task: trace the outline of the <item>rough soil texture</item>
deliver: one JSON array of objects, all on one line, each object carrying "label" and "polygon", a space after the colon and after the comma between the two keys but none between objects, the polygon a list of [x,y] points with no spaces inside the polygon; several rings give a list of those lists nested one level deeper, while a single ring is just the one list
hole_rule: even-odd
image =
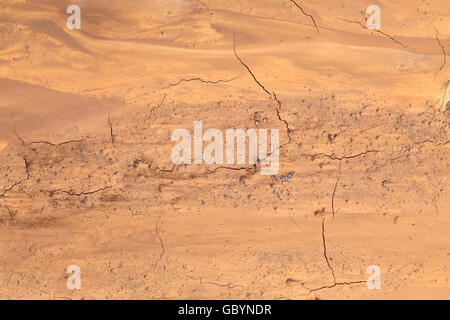
[{"label": "rough soil texture", "polygon": [[[318,299],[450,298],[450,102],[450,2],[413,0],[377,1],[202,0],[196,1],[166,0],[138,1],[106,0],[0,0],[0,298],[77,299]],[[278,128],[280,132],[280,170],[276,176],[262,176],[252,165],[172,165],[170,133],[179,128],[192,129],[194,120],[202,120],[204,128]],[[364,10],[373,3],[381,7],[381,31],[365,29]],[[82,7],[82,30],[68,30],[66,9],[72,3]],[[66,268],[74,264],[81,267],[82,290],[68,290]],[[381,267],[381,290],[368,290],[366,268],[372,264]]]}]

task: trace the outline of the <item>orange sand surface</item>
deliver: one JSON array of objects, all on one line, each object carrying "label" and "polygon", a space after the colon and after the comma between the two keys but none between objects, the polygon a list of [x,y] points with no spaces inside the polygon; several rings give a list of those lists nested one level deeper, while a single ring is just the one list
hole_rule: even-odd
[{"label": "orange sand surface", "polygon": [[[396,0],[322,0],[300,1],[278,0],[70,0],[0,0],[0,299],[450,299],[450,57],[450,1]],[[262,176],[255,165],[173,165],[171,132],[182,127],[192,131],[194,121],[200,120],[206,128],[280,129],[280,167],[277,175]],[[381,30],[367,29],[365,10],[370,4],[381,7]],[[68,30],[66,8],[73,3],[81,7],[81,30]],[[81,290],[68,290],[66,268],[72,264],[81,268]],[[368,290],[366,269],[372,265],[381,267],[381,289]]]}]

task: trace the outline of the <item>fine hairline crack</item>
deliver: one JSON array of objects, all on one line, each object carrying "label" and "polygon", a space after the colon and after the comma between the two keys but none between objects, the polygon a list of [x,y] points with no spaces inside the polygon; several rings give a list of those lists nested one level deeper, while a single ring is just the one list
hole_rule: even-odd
[{"label": "fine hairline crack", "polygon": [[30,145],[40,144],[44,144],[55,147],[61,146],[74,143],[78,143],[83,142],[89,139],[93,139],[94,137],[89,136],[85,136],[85,138],[68,140],[59,143],[49,142],[51,141],[41,140],[33,141],[28,143],[23,140],[19,135],[16,130],[15,126],[14,125],[13,130],[13,131],[19,141],[23,146]]},{"label": "fine hairline crack", "polygon": [[298,8],[299,8],[304,15],[310,18],[314,25],[318,33],[320,33],[319,29],[317,25],[313,16],[305,11],[295,0],[289,0]]},{"label": "fine hairline crack", "polygon": [[278,147],[278,149],[280,149],[286,145],[290,144],[292,142],[292,138],[290,134],[292,130],[290,129],[289,124],[286,120],[281,117],[280,111],[282,107],[282,103],[281,102],[274,91],[270,92],[256,77],[255,75],[247,64],[241,59],[237,53],[236,48],[236,43],[235,36],[233,33],[233,48],[234,54],[237,59],[240,63],[249,72],[253,79],[263,91],[267,93],[269,96],[273,97],[278,106],[277,105],[276,112],[276,113],[278,120],[284,123],[287,131],[288,141],[289,142],[285,143]]},{"label": "fine hairline crack", "polygon": [[5,198],[3,198],[4,205],[8,212],[11,219],[13,219],[15,215],[15,211],[14,213],[10,207],[9,207]]},{"label": "fine hairline crack", "polygon": [[332,195],[332,212],[333,222],[334,220],[335,213],[334,206],[334,201],[337,188],[339,182],[341,178],[341,176],[339,176],[336,181]]},{"label": "fine hairline crack", "polygon": [[239,78],[242,75],[238,75],[229,79],[225,79],[213,80],[205,80],[199,77],[196,77],[185,79],[184,78],[175,83],[170,83],[168,86],[164,87],[164,89],[175,86],[179,85],[184,82],[198,81],[203,83],[210,84],[214,84],[225,83],[230,82]]},{"label": "fine hairline crack", "polygon": [[406,49],[408,47],[402,43],[394,38],[394,37],[377,29],[370,29],[366,26],[364,26],[361,22],[347,19],[341,18],[339,18],[340,20],[352,23],[358,24],[363,28],[367,30],[372,30],[385,36],[389,38],[394,42],[400,45],[404,48]]},{"label": "fine hairline crack", "polygon": [[157,259],[153,267],[153,270],[155,270],[155,269],[158,264],[162,259],[166,251],[164,244],[158,230],[158,221],[155,226],[155,232],[158,239],[160,243],[161,248],[161,252],[158,261]]},{"label": "fine hairline crack", "polygon": [[270,96],[272,96],[272,95],[258,80],[255,75],[247,65],[239,56],[237,53],[236,48],[235,34],[234,36],[233,34],[233,46],[234,54],[238,61],[245,67],[252,77],[257,84]]},{"label": "fine hairline crack", "polygon": [[225,287],[231,289],[239,287],[243,288],[242,287],[244,286],[237,284],[231,284],[233,283],[224,284],[216,282],[210,281],[205,281],[201,278],[200,277],[198,278],[189,276],[187,277],[194,280],[198,280],[200,284],[206,284],[213,285],[221,287]]},{"label": "fine hairline crack", "polygon": [[239,171],[243,170],[248,171],[254,170],[256,169],[256,165],[252,165],[254,166],[242,167],[235,167],[219,166],[215,168],[212,170],[208,169],[209,174],[210,173],[214,173],[219,170],[221,169],[228,170]]},{"label": "fine hairline crack", "polygon": [[436,79],[437,74],[442,71],[446,64],[447,59],[447,55],[444,47],[441,42],[439,38],[439,30],[436,28],[435,27],[436,33],[436,40],[442,51],[443,55],[443,63],[438,71],[436,72],[435,77]]},{"label": "fine hairline crack", "polygon": [[29,143],[30,145],[37,144],[46,144],[52,146],[60,146],[68,144],[83,142],[90,138],[93,138],[88,136],[88,137],[82,139],[70,140],[59,143],[54,143],[47,141],[42,140],[38,141],[34,141]]},{"label": "fine hairline crack", "polygon": [[113,127],[110,116],[109,114],[108,117],[107,123],[110,129],[110,134],[111,142],[114,146],[115,141],[115,137],[116,137],[113,132]]},{"label": "fine hairline crack", "polygon": [[339,160],[339,161],[343,160],[356,158],[372,153],[377,153],[382,151],[380,150],[366,150],[368,151],[361,152],[357,154],[351,155],[335,156],[337,155],[331,154],[320,153],[314,154],[301,154],[302,156],[306,156],[310,157],[313,160],[318,157],[325,157],[330,159],[331,160]]},{"label": "fine hairline crack", "polygon": [[323,253],[324,257],[326,261],[327,265],[330,270],[332,274],[334,284],[335,283],[336,283],[335,271],[334,270],[330,263],[327,253],[326,239],[325,232],[325,222],[326,216],[324,216],[322,220],[322,235]]},{"label": "fine hairline crack", "polygon": [[41,192],[47,193],[51,196],[52,196],[56,193],[64,193],[71,196],[78,196],[89,195],[97,193],[112,188],[112,186],[106,186],[101,188],[89,191],[76,192],[73,190],[65,190],[61,189],[51,190],[41,190]]},{"label": "fine hairline crack", "polygon": [[447,93],[447,89],[450,83],[450,80],[446,80],[448,81],[446,82],[443,94],[442,102],[441,104],[441,108],[443,108],[445,101],[445,100]]},{"label": "fine hairline crack", "polygon": [[160,102],[155,107],[154,105],[150,111],[150,113],[152,113],[156,110],[160,108],[164,103],[167,96],[167,94],[164,94],[164,95]]}]

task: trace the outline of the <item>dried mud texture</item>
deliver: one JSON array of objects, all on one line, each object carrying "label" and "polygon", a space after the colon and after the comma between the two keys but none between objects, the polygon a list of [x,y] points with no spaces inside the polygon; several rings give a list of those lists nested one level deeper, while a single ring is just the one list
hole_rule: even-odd
[{"label": "dried mud texture", "polygon": [[[43,299],[334,299],[450,298],[450,172],[449,103],[450,2],[444,1],[375,1],[381,8],[382,30],[365,29],[364,10],[373,3],[368,1],[207,1],[82,1],[82,30],[67,30],[65,9],[72,1],[8,0],[0,4],[0,299],[34,298]],[[276,128],[280,130],[280,169],[276,176],[262,176],[254,165],[172,165],[170,133],[179,128],[192,129],[195,120],[203,120],[203,128]],[[82,290],[67,290],[65,269],[70,265],[81,266]],[[366,283],[368,266],[381,266],[381,290],[368,290]]]}]

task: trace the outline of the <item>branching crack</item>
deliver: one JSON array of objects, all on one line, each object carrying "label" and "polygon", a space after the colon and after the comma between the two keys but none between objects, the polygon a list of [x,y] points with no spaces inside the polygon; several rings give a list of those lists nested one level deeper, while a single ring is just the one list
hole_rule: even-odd
[{"label": "branching crack", "polygon": [[25,179],[21,179],[21,180],[15,182],[9,187],[5,189],[2,193],[1,195],[0,193],[0,197],[4,197],[6,194],[7,193],[12,190],[17,186],[21,184],[24,180]]},{"label": "branching crack", "polygon": [[333,284],[312,289],[309,292],[309,294],[325,289],[328,289],[333,288],[337,286],[349,285],[365,283],[367,282],[365,280],[359,281],[337,282],[336,279],[335,272],[329,260],[329,258],[327,254],[326,235],[325,226],[325,222],[326,216],[324,216],[322,220],[322,234],[323,254],[325,259],[328,267],[330,270],[332,274],[333,280]]},{"label": "branching crack", "polygon": [[21,184],[25,181],[30,179],[31,176],[29,170],[30,166],[30,162],[27,157],[24,156],[23,158],[25,165],[25,171],[27,175],[26,177],[13,183],[10,187],[6,188],[0,195],[0,197],[4,198],[7,193],[11,191],[17,186]]},{"label": "branching crack", "polygon": [[[321,233],[322,237],[323,255],[327,265],[332,274],[333,280],[333,284],[316,288],[309,291],[310,295],[313,292],[320,291],[320,290],[333,288],[337,286],[365,283],[367,281],[359,281],[341,282],[337,282],[336,279],[335,271],[330,262],[327,251],[327,246],[326,233],[325,224],[326,216],[324,216],[322,220],[322,228]],[[337,188],[339,182],[342,176],[339,176],[336,181],[333,191],[331,200],[332,204],[332,218],[334,221],[335,212],[334,205],[334,201]]]},{"label": "branching crack", "polygon": [[392,36],[379,30],[375,29],[370,29],[366,26],[364,26],[361,22],[357,21],[340,18],[339,18],[340,20],[352,23],[354,23],[358,24],[363,28],[367,30],[372,30],[385,36],[389,38],[394,42],[400,45],[404,48],[408,48],[404,44],[397,40]]},{"label": "branching crack", "polygon": [[305,11],[295,0],[289,0],[298,8],[299,8],[304,15],[310,18],[314,25],[318,33],[320,33],[319,29],[317,25],[313,16]]}]

